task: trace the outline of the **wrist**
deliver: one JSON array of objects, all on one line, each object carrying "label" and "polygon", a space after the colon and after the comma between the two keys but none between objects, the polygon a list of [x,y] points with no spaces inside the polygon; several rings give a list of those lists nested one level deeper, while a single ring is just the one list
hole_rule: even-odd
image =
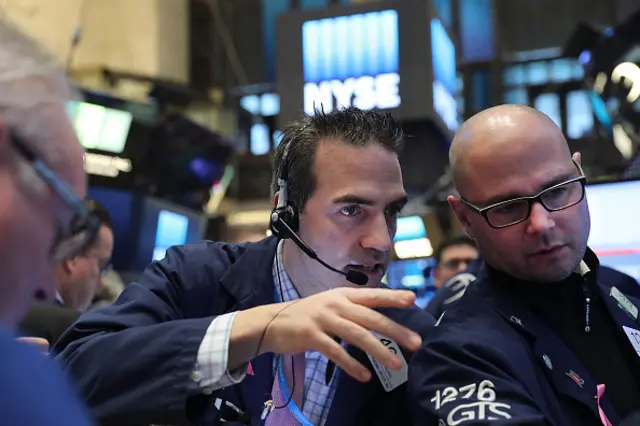
[{"label": "wrist", "polygon": [[266,331],[270,323],[282,307],[282,304],[272,304],[258,307],[239,312],[236,316],[231,330],[229,348],[229,370],[234,369],[249,361],[255,357],[271,351],[273,349],[269,344]]}]

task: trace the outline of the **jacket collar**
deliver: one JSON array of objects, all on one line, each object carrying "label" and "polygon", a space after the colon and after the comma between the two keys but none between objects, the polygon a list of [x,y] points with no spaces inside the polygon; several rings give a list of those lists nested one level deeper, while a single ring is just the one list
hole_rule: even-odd
[{"label": "jacket collar", "polygon": [[535,291],[547,291],[553,289],[557,289],[562,282],[574,280],[576,276],[582,275],[588,278],[594,284],[597,280],[598,271],[600,263],[595,253],[591,249],[587,248],[583,259],[578,267],[579,271],[574,272],[567,278],[559,282],[547,283],[534,282],[525,280],[518,279],[485,263],[483,268],[481,268],[481,275],[486,276],[490,276],[492,280],[496,280],[499,283],[503,283],[508,284],[510,288],[535,289]]},{"label": "jacket collar", "polygon": [[244,246],[244,251],[238,250],[235,254],[231,253],[230,257],[235,257],[228,269],[220,279],[220,284],[237,302],[233,310],[242,310],[274,302],[274,285],[272,275],[273,260],[277,246],[277,239],[273,237],[268,237],[256,243],[249,243]]},{"label": "jacket collar", "polygon": [[[516,279],[485,264],[480,272],[478,280],[473,289],[482,293],[490,301],[491,307],[499,314],[528,341],[539,363],[539,367],[546,373],[557,391],[579,401],[591,409],[597,415],[597,408],[594,402],[596,383],[573,353],[553,330],[535,314],[526,301],[535,296],[535,288],[541,292],[554,292],[562,298],[563,287],[570,287],[578,279],[582,280],[576,272],[561,282],[547,284],[530,282]],[[590,271],[583,275],[588,285],[595,290],[592,295],[604,299],[609,310],[618,324],[624,324],[631,318],[623,318],[624,314],[613,312],[608,292],[611,287],[596,282],[599,262],[594,252],[587,248],[583,261]],[[602,400],[603,407],[614,424],[618,420],[615,411],[607,400]],[[532,290],[525,294],[521,292],[523,288]]]}]

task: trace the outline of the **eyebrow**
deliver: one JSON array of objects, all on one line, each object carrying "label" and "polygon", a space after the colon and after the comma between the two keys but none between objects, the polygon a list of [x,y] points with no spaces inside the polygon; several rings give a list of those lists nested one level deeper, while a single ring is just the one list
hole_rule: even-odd
[{"label": "eyebrow", "polygon": [[[373,200],[368,199],[358,196],[350,194],[344,195],[333,199],[333,204],[355,204],[362,205],[373,206],[377,203]],[[405,195],[395,200],[394,200],[387,204],[387,208],[390,207],[402,207],[407,204],[409,198]]]},{"label": "eyebrow", "polygon": [[578,177],[576,171],[564,173],[548,181],[539,187],[537,191],[532,195],[519,192],[515,191],[493,197],[483,203],[483,207],[490,206],[501,202],[508,201],[513,199],[530,197],[539,193],[549,188],[559,184],[563,183],[568,180]]}]

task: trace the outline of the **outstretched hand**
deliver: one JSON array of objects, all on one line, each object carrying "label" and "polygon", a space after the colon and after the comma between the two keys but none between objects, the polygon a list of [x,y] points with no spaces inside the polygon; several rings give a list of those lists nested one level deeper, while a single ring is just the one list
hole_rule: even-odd
[{"label": "outstretched hand", "polygon": [[[409,291],[363,288],[341,288],[327,291],[299,300],[275,305],[271,305],[271,317],[262,336],[258,354],[270,352],[281,354],[294,354],[312,350],[319,351],[350,375],[360,381],[368,381],[372,373],[348,353],[342,345],[336,342],[335,337],[358,347],[375,358],[382,364],[391,369],[400,369],[403,361],[370,332],[374,331],[396,342],[401,346],[409,350],[416,350],[421,344],[421,337],[416,333],[377,312],[372,308],[389,307],[409,307],[415,302],[415,294]],[[235,321],[252,318],[255,322],[259,316],[250,314],[254,309],[238,313]],[[273,313],[274,306],[278,309]]]}]

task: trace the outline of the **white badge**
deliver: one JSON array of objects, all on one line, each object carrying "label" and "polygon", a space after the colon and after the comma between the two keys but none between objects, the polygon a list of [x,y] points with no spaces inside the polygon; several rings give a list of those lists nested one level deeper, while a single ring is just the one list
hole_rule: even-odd
[{"label": "white badge", "polygon": [[397,343],[375,332],[372,332],[377,339],[393,353],[397,355],[402,360],[402,367],[398,370],[394,370],[386,367],[377,361],[374,357],[369,354],[367,354],[374,368],[385,391],[389,392],[393,390],[404,383],[408,381],[408,366],[404,357]]},{"label": "white badge", "polygon": [[623,329],[627,335],[632,345],[636,351],[639,356],[640,356],[640,330],[634,329],[629,327],[623,326]]},{"label": "white badge", "polygon": [[638,308],[622,293],[615,287],[612,287],[610,291],[610,295],[617,301],[620,308],[628,314],[635,320],[639,319],[638,318]]}]

